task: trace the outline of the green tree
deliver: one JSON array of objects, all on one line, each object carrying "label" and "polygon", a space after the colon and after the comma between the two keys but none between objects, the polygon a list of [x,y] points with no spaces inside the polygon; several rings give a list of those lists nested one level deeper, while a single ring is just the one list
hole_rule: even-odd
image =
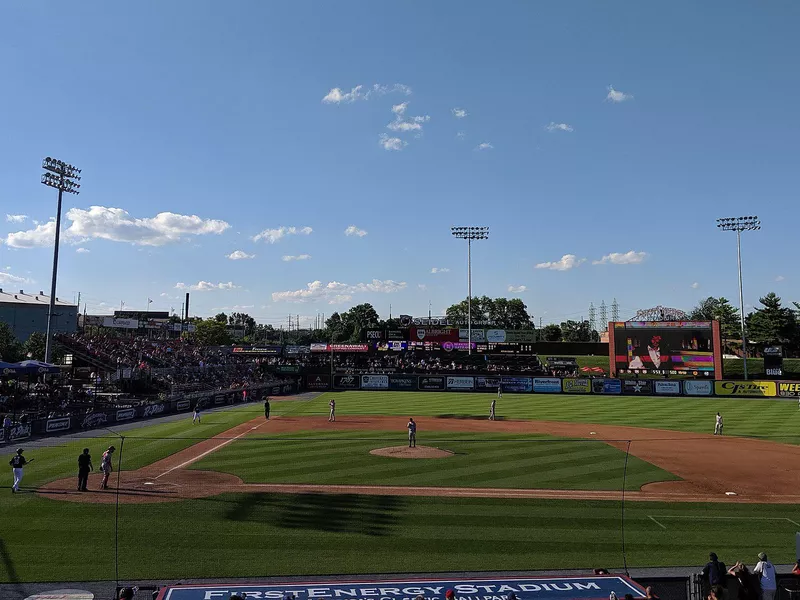
[{"label": "green tree", "polygon": [[[246,337],[252,336],[256,329],[256,320],[248,314],[239,312],[235,312],[228,316],[228,324],[240,328],[244,328]],[[219,317],[225,313],[220,313]]]},{"label": "green tree", "polygon": [[747,316],[746,321],[750,340],[757,343],[768,344],[795,344],[798,336],[798,325],[796,316],[793,310],[781,305],[781,298],[771,292],[758,300],[763,308],[757,308]]},{"label": "green tree", "polygon": [[343,322],[348,335],[346,339],[353,343],[361,341],[362,333],[365,329],[378,327],[380,319],[378,314],[372,305],[368,303],[364,303],[352,307],[340,316]]},{"label": "green tree", "polygon": [[196,324],[196,330],[194,333],[194,338],[197,344],[205,346],[211,346],[228,345],[232,342],[226,329],[226,325],[215,318],[211,318],[202,321]]},{"label": "green tree", "polygon": [[[494,323],[497,327],[505,329],[533,329],[534,325],[530,316],[527,311],[527,307],[521,299],[517,298],[510,299],[501,298],[492,299],[486,296],[472,298],[471,314],[473,322],[486,321]],[[469,303],[467,299],[449,307],[446,312],[447,317],[464,321],[468,319]]]},{"label": "green tree", "polygon": [[560,326],[556,324],[549,324],[544,327],[540,330],[541,338],[545,341],[553,342],[562,341],[562,330]]},{"label": "green tree", "polygon": [[[488,321],[492,310],[493,300],[486,296],[472,297],[471,308],[471,314],[473,322],[484,321]],[[446,311],[446,317],[459,320],[466,322],[470,311],[469,306],[469,298],[449,307]]]},{"label": "green tree", "polygon": [[23,352],[25,356],[33,360],[44,361],[46,345],[46,336],[39,332],[33,332],[23,345]]},{"label": "green tree", "polygon": [[228,322],[228,317],[225,312],[221,312],[214,316],[213,319],[215,321],[223,324],[227,324]]},{"label": "green tree", "polygon": [[351,332],[347,330],[347,326],[342,317],[338,312],[334,312],[325,322],[327,339],[332,343],[337,343],[349,339]]},{"label": "green tree", "polygon": [[21,345],[13,333],[10,327],[7,323],[0,321],[0,359],[6,362],[16,362],[23,359],[23,350]]},{"label": "green tree", "polygon": [[702,321],[708,321],[715,320],[720,323],[720,329],[723,346],[728,346],[728,340],[737,340],[741,338],[740,314],[738,309],[730,304],[726,298],[722,297],[719,298],[709,297],[700,302],[691,312],[689,316],[691,320]]},{"label": "green tree", "polygon": [[562,322],[560,327],[563,341],[568,342],[594,342],[599,341],[599,334],[590,328],[590,324],[588,320],[580,321],[567,320],[566,322]]}]

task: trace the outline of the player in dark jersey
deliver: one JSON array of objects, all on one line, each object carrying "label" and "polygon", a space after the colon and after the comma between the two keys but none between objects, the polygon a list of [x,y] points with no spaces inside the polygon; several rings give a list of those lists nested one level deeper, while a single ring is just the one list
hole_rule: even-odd
[{"label": "player in dark jersey", "polygon": [[23,468],[35,459],[27,460],[23,455],[23,448],[18,448],[15,456],[9,461],[9,465],[12,467],[13,477],[12,493],[19,492],[19,487],[23,477]]},{"label": "player in dark jersey", "polygon": [[77,458],[79,468],[78,479],[78,491],[88,491],[87,486],[89,473],[93,470],[90,452],[88,448],[84,448],[82,454]]}]

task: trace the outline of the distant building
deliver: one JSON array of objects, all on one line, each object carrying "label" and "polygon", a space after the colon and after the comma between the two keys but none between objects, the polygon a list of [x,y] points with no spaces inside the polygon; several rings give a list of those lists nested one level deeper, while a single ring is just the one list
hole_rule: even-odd
[{"label": "distant building", "polygon": [[[21,290],[16,293],[0,288],[0,321],[8,324],[19,341],[24,342],[35,332],[46,333],[50,297],[40,292],[34,296]],[[51,329],[53,333],[70,333],[76,331],[77,326],[78,306],[56,298],[55,311],[53,316]]]}]

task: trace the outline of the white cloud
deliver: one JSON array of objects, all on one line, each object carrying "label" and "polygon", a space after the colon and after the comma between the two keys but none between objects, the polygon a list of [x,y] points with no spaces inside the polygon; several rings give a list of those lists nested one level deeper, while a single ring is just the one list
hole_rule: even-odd
[{"label": "white cloud", "polygon": [[611,102],[618,103],[633,99],[633,95],[625,93],[615,89],[613,86],[609,85],[606,100]]},{"label": "white cloud", "polygon": [[775,279],[776,282],[781,282],[785,280],[785,277],[781,275],[778,275]]},{"label": "white cloud", "polygon": [[463,141],[466,137],[467,133],[463,131],[459,131],[456,135],[456,138]]},{"label": "white cloud", "polygon": [[366,230],[361,229],[354,225],[351,225],[346,228],[344,232],[346,236],[352,236],[363,237],[369,234]]},{"label": "white cloud", "polygon": [[249,254],[241,250],[235,250],[230,254],[225,256],[230,260],[240,260],[251,259],[255,258],[255,254]]},{"label": "white cloud", "polygon": [[314,230],[310,227],[289,227],[281,226],[275,229],[265,229],[251,239],[257,242],[263,240],[271,244],[273,244],[290,235],[310,235]]},{"label": "white cloud", "polygon": [[540,263],[535,265],[535,269],[545,269],[561,271],[566,271],[577,267],[587,260],[583,258],[579,259],[573,254],[565,254],[557,261]]},{"label": "white cloud", "polygon": [[186,291],[195,291],[199,292],[203,291],[222,290],[229,290],[236,289],[240,286],[235,285],[231,282],[214,284],[213,283],[200,280],[197,284],[188,285],[184,283],[180,282],[175,285],[175,289]]},{"label": "white cloud", "polygon": [[353,295],[363,293],[393,293],[406,288],[406,282],[397,282],[390,280],[382,280],[374,279],[369,283],[360,283],[353,285],[337,282],[331,282],[324,284],[318,280],[307,284],[306,288],[292,291],[275,292],[271,294],[273,302],[290,302],[299,303],[323,300],[331,304],[349,301]]},{"label": "white cloud", "polygon": [[379,137],[379,143],[385,150],[390,151],[399,151],[403,149],[408,143],[396,137],[390,137],[386,134],[381,134]]},{"label": "white cloud", "polygon": [[32,280],[24,277],[16,276],[10,273],[0,271],[0,288],[4,285],[11,284],[29,284],[34,282]]},{"label": "white cloud", "polygon": [[431,273],[433,274],[450,272],[450,268],[439,268],[435,267],[431,269]]},{"label": "white cloud", "polygon": [[395,120],[387,125],[387,128],[393,131],[407,132],[410,131],[422,131],[422,124],[430,121],[430,116],[426,115],[405,117],[406,110],[408,106],[408,102],[392,106],[392,111],[395,115]]},{"label": "white cloud", "polygon": [[12,223],[21,223],[25,221],[28,217],[29,216],[20,214],[18,215],[6,214],[6,221]]},{"label": "white cloud", "polygon": [[422,291],[427,291],[427,285],[423,284],[418,284],[418,289]]},{"label": "white cloud", "polygon": [[406,131],[421,130],[422,128],[422,124],[415,122],[400,121],[396,121],[387,125],[387,128],[393,131],[408,132]]},{"label": "white cloud", "polygon": [[80,247],[76,249],[76,253],[82,253],[80,254],[90,253],[90,250],[86,248]]},{"label": "white cloud", "polygon": [[312,259],[311,255],[307,254],[302,254],[298,255],[286,255],[282,257],[282,261],[286,262],[297,261],[302,261]]},{"label": "white cloud", "polygon": [[522,293],[526,291],[527,289],[526,285],[521,285],[517,286],[509,285],[508,288],[508,292],[511,293]]},{"label": "white cloud", "polygon": [[494,147],[491,143],[487,142],[483,142],[478,145],[475,149],[476,151],[480,151],[484,150],[493,149]]},{"label": "white cloud", "polygon": [[643,262],[648,255],[646,252],[637,252],[632,250],[625,253],[611,253],[602,257],[600,260],[596,260],[591,263],[595,265],[604,264],[614,264],[618,265],[639,264]]},{"label": "white cloud", "polygon": [[352,88],[349,92],[345,92],[340,88],[332,88],[327,95],[323,97],[322,102],[329,104],[351,103],[357,100],[367,100],[373,96],[381,96],[395,92],[409,95],[413,92],[410,87],[403,84],[384,85],[382,84],[375,84],[369,88],[362,85],[358,85]]},{"label": "white cloud", "polygon": [[452,113],[456,118],[460,119],[465,118],[468,114],[466,110],[461,108],[452,108]]},{"label": "white cloud", "polygon": [[691,288],[694,289],[698,289],[700,286],[699,282],[694,282],[691,284]]},{"label": "white cloud", "polygon": [[[162,212],[151,218],[135,218],[122,208],[91,206],[88,210],[73,208],[67,212],[66,219],[72,223],[62,233],[62,241],[75,244],[95,239],[99,239],[145,246],[159,246],[172,242],[176,242],[187,236],[213,234],[221,234],[231,226],[226,221],[207,219],[203,219],[195,215],[184,215],[168,212]],[[44,224],[37,225],[35,229],[7,234],[6,245],[18,248],[27,248],[49,246],[53,243],[56,223],[52,220]]]},{"label": "white cloud", "polygon": [[392,112],[396,114],[397,115],[403,115],[408,106],[408,102],[403,102],[403,103],[395,105],[392,106]]},{"label": "white cloud", "polygon": [[565,123],[558,123],[552,122],[544,128],[551,132],[556,131],[573,132],[573,127]]}]

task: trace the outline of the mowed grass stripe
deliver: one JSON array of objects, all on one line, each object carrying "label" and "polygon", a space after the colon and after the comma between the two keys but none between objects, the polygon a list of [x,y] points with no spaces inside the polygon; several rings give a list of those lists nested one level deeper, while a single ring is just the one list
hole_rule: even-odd
[{"label": "mowed grass stripe", "polygon": [[[390,433],[366,431],[363,439],[342,435],[326,437],[319,443],[309,440],[304,432],[271,436],[268,440],[242,438],[195,463],[189,468],[227,472],[238,476],[248,483],[298,483],[370,485],[529,488],[580,489],[621,489],[625,459],[624,452],[599,441],[566,440],[541,436],[495,435],[487,442],[480,433],[438,432],[435,446],[456,453],[448,458],[412,460],[370,455],[370,450],[394,444]],[[629,458],[629,486],[635,489],[648,482],[676,479],[673,475],[635,457]]]}]

